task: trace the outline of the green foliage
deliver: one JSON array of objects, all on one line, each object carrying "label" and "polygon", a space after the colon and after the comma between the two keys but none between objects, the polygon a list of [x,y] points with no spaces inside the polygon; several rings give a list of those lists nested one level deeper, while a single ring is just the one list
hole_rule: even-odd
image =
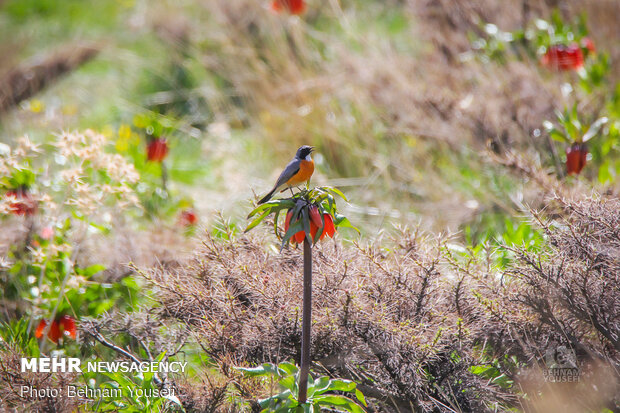
[{"label": "green foliage", "polygon": [[531,26],[510,32],[501,31],[494,23],[485,23],[482,28],[485,33],[485,37],[477,38],[470,36],[473,49],[477,51],[487,60],[492,60],[505,63],[509,52],[521,57],[526,56],[533,59],[543,55],[551,45],[578,43],[589,34],[585,22],[585,16],[580,16],[577,21],[570,23],[564,21],[557,9],[552,14],[550,21],[542,19],[536,19]]},{"label": "green foliage", "polygon": [[28,320],[22,318],[20,320],[8,322],[0,322],[0,350],[6,350],[10,347],[17,348],[25,354],[29,355],[31,357],[39,357],[40,354],[38,341],[28,330]]},{"label": "green foliage", "polygon": [[17,169],[13,170],[11,176],[5,176],[0,178],[0,187],[7,189],[30,188],[35,182],[35,173],[30,169],[25,168],[23,169]]},{"label": "green foliage", "polygon": [[[171,115],[164,115],[149,111],[134,115],[132,127],[123,123],[119,128],[117,141],[115,146],[117,151],[123,155],[129,157],[141,177],[140,183],[136,186],[136,191],[147,217],[169,217],[179,212],[181,208],[193,204],[186,196],[180,196],[174,189],[173,184],[186,185],[195,185],[197,181],[208,175],[209,168],[202,158],[201,141],[187,136],[179,131],[183,124],[180,120]],[[162,162],[150,162],[147,158],[147,146],[149,141],[159,137],[166,138],[169,149],[169,153]]]},{"label": "green foliage", "polygon": [[514,384],[513,375],[516,372],[522,367],[522,363],[519,362],[516,356],[504,355],[501,359],[494,357],[490,354],[489,348],[485,347],[482,351],[479,362],[481,364],[475,364],[470,366],[469,371],[474,374],[483,378],[489,382],[507,390],[511,388]]},{"label": "green foliage", "polygon": [[507,268],[514,260],[514,254],[509,250],[504,247],[524,247],[532,251],[539,251],[544,247],[545,239],[542,232],[533,226],[529,221],[523,220],[514,220],[505,216],[501,229],[494,230],[491,226],[487,232],[481,235],[475,234],[471,226],[465,227],[465,240],[469,249],[452,248],[452,252],[463,258],[466,261],[473,257],[477,257],[481,259],[491,259],[495,266],[501,269]]},{"label": "green foliage", "polygon": [[[294,364],[283,362],[278,365],[266,363],[254,368],[236,368],[248,377],[269,379],[277,381],[280,392],[264,399],[258,400],[263,412],[285,413],[306,412],[320,413],[322,408],[330,409],[339,412],[361,413],[365,411],[360,405],[367,406],[365,398],[355,382],[341,379],[334,379],[324,376],[314,379],[310,374],[308,378],[307,401],[301,405],[298,400],[299,392],[298,384],[300,371]],[[340,393],[349,393],[354,394],[355,400]]]},{"label": "green foliage", "polygon": [[595,89],[599,88],[605,85],[605,80],[610,69],[610,61],[608,53],[598,53],[595,57],[587,61],[585,70],[578,71],[580,78],[579,86],[587,93],[591,93],[595,91]]},{"label": "green foliage", "polygon": [[586,142],[598,135],[604,125],[609,121],[608,117],[600,117],[587,126],[580,120],[580,116],[577,109],[576,103],[570,110],[567,107],[563,112],[557,111],[556,114],[559,127],[556,127],[551,121],[545,121],[543,125],[549,134],[554,140],[567,143],[580,142]]},{"label": "green foliage", "polygon": [[[82,268],[71,262],[71,249],[65,250],[69,245],[66,235],[70,228],[70,221],[66,220],[64,227],[57,227],[53,239],[47,240],[37,235],[36,239],[39,244],[39,254],[35,260],[28,259],[18,251],[13,251],[9,257],[14,259],[14,263],[8,270],[9,277],[5,279],[5,297],[15,299],[19,298],[32,303],[40,303],[36,306],[47,318],[57,305],[57,314],[70,313],[77,317],[96,317],[115,306],[120,309],[125,310],[132,308],[139,289],[138,285],[130,275],[117,283],[105,284],[91,281],[94,276],[106,269],[104,266],[97,264]],[[65,279],[72,281],[65,283]]]},{"label": "green foliage", "polygon": [[514,381],[504,374],[501,371],[496,364],[477,365],[469,367],[469,371],[474,374],[489,380],[489,382],[497,385],[505,389],[512,387]]}]

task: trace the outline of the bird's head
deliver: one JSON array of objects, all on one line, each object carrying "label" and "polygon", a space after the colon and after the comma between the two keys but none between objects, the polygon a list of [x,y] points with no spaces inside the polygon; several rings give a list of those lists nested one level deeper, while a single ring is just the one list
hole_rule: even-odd
[{"label": "bird's head", "polygon": [[300,147],[297,151],[296,156],[299,159],[304,159],[309,160],[310,156],[314,149],[314,147],[313,147],[305,145]]}]

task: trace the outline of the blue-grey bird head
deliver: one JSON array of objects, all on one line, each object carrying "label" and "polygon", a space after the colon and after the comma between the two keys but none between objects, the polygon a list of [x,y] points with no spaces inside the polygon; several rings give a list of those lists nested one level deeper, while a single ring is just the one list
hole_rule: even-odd
[{"label": "blue-grey bird head", "polygon": [[306,159],[311,154],[314,149],[313,147],[306,145],[300,147],[297,151],[296,156],[299,159]]}]

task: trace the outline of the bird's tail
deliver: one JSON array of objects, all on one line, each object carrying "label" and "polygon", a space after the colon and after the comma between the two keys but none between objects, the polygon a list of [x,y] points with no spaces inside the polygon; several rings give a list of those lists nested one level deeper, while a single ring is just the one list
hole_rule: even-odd
[{"label": "bird's tail", "polygon": [[276,188],[274,188],[266,195],[261,199],[258,202],[258,204],[261,204],[266,202],[270,200],[276,190]]}]

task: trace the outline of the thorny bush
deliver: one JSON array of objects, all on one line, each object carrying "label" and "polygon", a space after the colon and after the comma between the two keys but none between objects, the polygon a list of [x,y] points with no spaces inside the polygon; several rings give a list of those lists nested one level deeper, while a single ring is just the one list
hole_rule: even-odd
[{"label": "thorny bush", "polygon": [[[312,356],[315,371],[356,380],[375,411],[476,411],[530,406],[547,409],[558,391],[565,392],[563,400],[574,408],[585,409],[617,406],[619,354],[618,279],[620,272],[619,201],[611,199],[582,199],[574,202],[556,198],[551,200],[558,212],[557,219],[549,222],[534,213],[547,238],[547,248],[536,254],[524,248],[511,248],[514,258],[504,271],[493,265],[493,256],[473,256],[451,246],[448,237],[431,238],[418,232],[404,230],[390,242],[366,246],[344,247],[336,242],[317,248]],[[301,317],[300,305],[301,287],[296,270],[300,255],[290,249],[279,255],[271,253],[260,239],[246,236],[224,240],[208,236],[200,253],[187,265],[144,272],[144,276],[157,286],[160,317],[175,319],[191,327],[212,359],[220,364],[222,373],[231,375],[230,364],[291,361],[300,362]],[[544,355],[547,350],[563,343],[576,351],[581,364],[581,380],[570,387],[556,387],[543,381]]]}]

